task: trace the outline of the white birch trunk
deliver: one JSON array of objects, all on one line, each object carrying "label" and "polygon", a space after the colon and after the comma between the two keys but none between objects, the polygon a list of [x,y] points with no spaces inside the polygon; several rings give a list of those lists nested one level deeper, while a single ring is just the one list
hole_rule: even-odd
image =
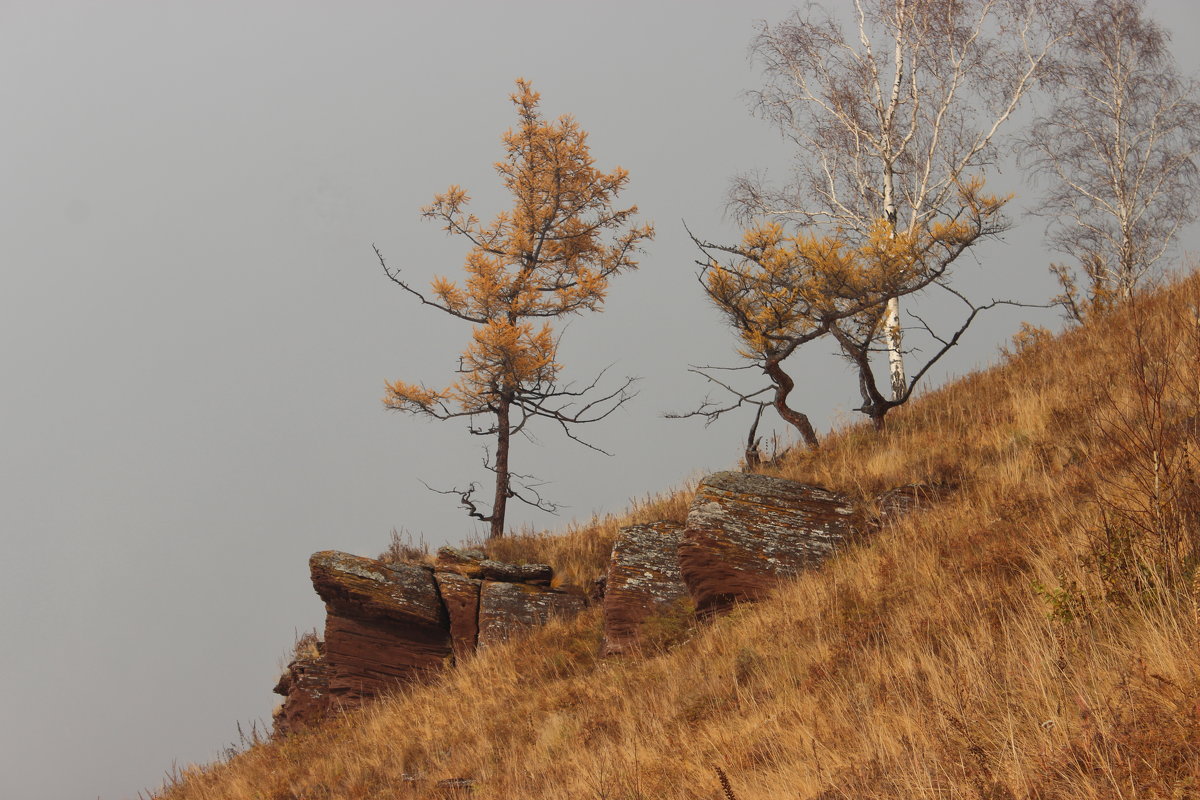
[{"label": "white birch trunk", "polygon": [[907,388],[907,384],[902,349],[902,332],[900,324],[899,298],[891,298],[887,305],[885,322],[889,369],[893,400],[901,400]]},{"label": "white birch trunk", "polygon": [[[894,155],[890,135],[899,103],[904,74],[903,37],[906,9],[903,0],[898,4],[896,25],[894,59],[894,76],[889,106],[885,117],[881,140],[887,144],[887,152],[884,163],[884,213],[889,225],[889,237],[895,239],[898,214],[895,197]],[[893,297],[888,300],[885,318],[885,339],[887,347],[892,400],[901,400],[907,386],[902,348],[902,331],[900,323],[899,297]]]}]

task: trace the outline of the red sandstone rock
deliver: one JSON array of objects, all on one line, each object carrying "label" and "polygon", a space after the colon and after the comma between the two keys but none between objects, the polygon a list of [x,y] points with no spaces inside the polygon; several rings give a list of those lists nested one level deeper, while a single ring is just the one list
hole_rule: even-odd
[{"label": "red sandstone rock", "polygon": [[375,696],[400,683],[411,681],[441,669],[449,659],[451,651],[447,612],[441,603],[431,569],[411,564],[389,564],[332,550],[315,553],[310,560],[313,585],[327,606],[325,637],[326,658],[330,667],[329,690],[335,700],[348,704]]},{"label": "red sandstone rock", "polygon": [[553,570],[551,566],[546,564],[512,564],[488,559],[479,563],[482,579],[500,582],[521,583],[544,585],[548,586],[551,582],[553,577]]},{"label": "red sandstone rock", "polygon": [[331,670],[324,656],[324,644],[316,641],[311,652],[297,656],[287,667],[273,691],[284,696],[284,701],[273,716],[274,736],[284,736],[312,725],[326,716],[330,710],[329,679]]},{"label": "red sandstone rock", "polygon": [[814,566],[829,556],[849,532],[850,505],[846,498],[822,488],[773,477],[735,472],[721,472],[705,478],[698,488],[678,551],[680,570],[699,614],[709,614],[724,610],[736,602],[761,598],[778,580]]},{"label": "red sandstone rock", "polygon": [[474,652],[477,644],[479,604],[481,581],[451,572],[436,572],[434,575],[443,603],[447,610],[449,618],[449,628],[455,659],[460,660]]},{"label": "red sandstone rock", "polygon": [[451,572],[472,578],[504,582],[549,585],[553,577],[553,568],[548,564],[513,564],[487,559],[476,551],[464,551],[448,547],[439,548],[435,569],[439,572]]},{"label": "red sandstone rock", "polygon": [[683,526],[673,522],[663,521],[623,528],[615,539],[605,583],[606,587],[603,602],[605,654],[625,652],[637,647],[639,627],[647,618],[673,610],[681,599],[687,597],[688,591],[679,569],[677,550],[682,537]]},{"label": "red sandstone rock", "polygon": [[582,611],[586,606],[586,599],[581,595],[557,591],[533,585],[488,581],[484,581],[481,588],[478,624],[478,647],[483,648],[506,640],[517,631],[544,624],[552,618],[560,616],[572,616]]},{"label": "red sandstone rock", "polygon": [[445,546],[438,549],[435,565],[435,571],[454,573],[476,579],[480,578],[479,563],[487,558],[481,551],[465,550]]}]

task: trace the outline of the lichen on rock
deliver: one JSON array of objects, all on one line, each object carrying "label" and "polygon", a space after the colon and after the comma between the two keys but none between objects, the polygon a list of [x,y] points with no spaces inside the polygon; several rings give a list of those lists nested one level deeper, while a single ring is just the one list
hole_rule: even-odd
[{"label": "lichen on rock", "polygon": [[829,556],[850,533],[852,506],[848,498],[820,487],[763,475],[721,471],[704,479],[697,489],[678,551],[680,570],[699,613],[706,615],[726,609],[736,602],[761,598],[781,579],[818,565]]}]

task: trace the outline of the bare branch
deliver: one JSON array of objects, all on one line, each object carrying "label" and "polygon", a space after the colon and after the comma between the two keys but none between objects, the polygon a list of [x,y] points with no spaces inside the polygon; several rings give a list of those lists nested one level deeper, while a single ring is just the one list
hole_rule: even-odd
[{"label": "bare branch", "polygon": [[406,291],[419,299],[422,304],[431,306],[460,319],[479,324],[483,324],[487,322],[486,318],[471,316],[457,312],[444,305],[431,301],[400,278],[400,272],[398,268],[394,269],[388,266],[382,253],[376,245],[371,245],[387,277]]},{"label": "bare branch", "polygon": [[687,371],[699,375],[720,387],[736,398],[734,402],[722,406],[707,396],[698,408],[689,412],[669,412],[662,415],[669,419],[683,419],[697,417],[705,417],[705,427],[709,426],[722,415],[748,404],[759,406],[759,417],[763,407],[769,406],[771,402],[754,399],[770,391],[774,388],[769,385],[751,393],[744,393],[735,389],[727,383],[707,374],[704,369],[741,369],[727,367],[705,368],[689,365]]},{"label": "bare branch", "polygon": [[446,495],[454,495],[459,497],[460,503],[467,512],[469,516],[489,524],[494,519],[493,515],[485,515],[479,511],[477,505],[472,499],[473,493],[478,489],[478,485],[473,482],[464,490],[456,487],[448,490],[440,490],[430,486],[422,480],[421,482],[426,488],[434,493]]}]

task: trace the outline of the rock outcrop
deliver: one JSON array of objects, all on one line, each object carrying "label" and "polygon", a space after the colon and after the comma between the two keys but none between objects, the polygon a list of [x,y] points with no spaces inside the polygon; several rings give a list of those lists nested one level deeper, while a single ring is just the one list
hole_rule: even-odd
[{"label": "rock outcrop", "polygon": [[851,504],[845,497],[821,488],[773,477],[735,472],[720,472],[705,478],[698,488],[678,550],[680,570],[699,614],[707,615],[727,609],[736,602],[761,598],[781,579],[822,563],[850,533]]},{"label": "rock outcrop", "polygon": [[688,590],[679,569],[678,548],[682,538],[683,526],[675,522],[664,521],[622,528],[615,541],[604,581],[603,607],[605,655],[637,649],[640,628],[647,619],[677,611],[681,600],[688,597]]},{"label": "rock outcrop", "polygon": [[478,647],[482,648],[506,641],[516,632],[541,625],[556,617],[572,616],[585,609],[587,602],[583,595],[561,592],[535,585],[484,580],[480,592],[478,626]]},{"label": "rock outcrop", "polygon": [[277,736],[308,726],[337,709],[351,707],[399,685],[430,676],[481,647],[504,641],[519,630],[541,625],[553,617],[576,614],[588,604],[583,595],[550,588],[553,572],[549,565],[509,564],[487,559],[480,553],[443,548],[434,564],[385,562],[334,551],[322,551],[309,558],[313,586],[326,604],[325,639],[292,662],[274,690],[286,698],[274,719]]},{"label": "rock outcrop", "polygon": [[375,696],[397,684],[408,682],[441,669],[452,653],[447,611],[442,604],[432,569],[416,564],[390,564],[334,551],[322,551],[311,556],[310,567],[314,587],[326,604],[325,657],[331,668],[329,687],[332,696],[348,704]]},{"label": "rock outcrop", "polygon": [[[276,716],[277,734],[298,730],[335,711],[376,696],[394,686],[431,675],[483,648],[495,646],[524,630],[581,612],[590,600],[603,603],[606,654],[636,650],[651,619],[671,620],[687,607],[704,617],[725,610],[738,602],[758,599],[784,578],[820,564],[851,536],[852,506],[847,498],[819,487],[761,475],[724,471],[703,479],[684,524],[660,522],[623,528],[615,541],[606,574],[594,581],[589,592],[552,588],[553,568],[543,564],[510,564],[488,559],[483,552],[441,548],[434,563],[389,563],[332,551],[315,553],[310,560],[313,584],[328,608],[324,640],[297,654],[274,690],[287,698]],[[878,518],[865,524],[873,528],[934,500],[934,493],[926,486],[914,483],[877,497]]]},{"label": "rock outcrop", "polygon": [[456,659],[462,659],[474,652],[477,646],[479,626],[479,611],[481,580],[464,576],[454,572],[436,572],[435,577],[443,603],[447,609],[453,650]]},{"label": "rock outcrop", "polygon": [[278,735],[284,735],[308,727],[323,718],[328,712],[330,704],[329,685],[330,667],[324,656],[324,643],[319,641],[310,641],[307,647],[297,648],[296,656],[288,665],[273,690],[287,699],[276,710],[273,721],[274,729]]}]

